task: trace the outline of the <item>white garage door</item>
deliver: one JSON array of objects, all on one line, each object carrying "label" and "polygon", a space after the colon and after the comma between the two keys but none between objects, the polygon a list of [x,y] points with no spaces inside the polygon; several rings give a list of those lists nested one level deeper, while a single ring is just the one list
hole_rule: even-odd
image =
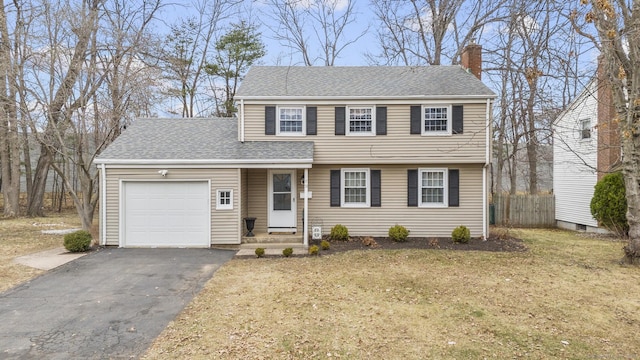
[{"label": "white garage door", "polygon": [[125,247],[210,247],[210,206],[209,201],[210,195],[208,182],[123,182],[124,195],[123,212],[123,220],[124,238],[121,245]]}]

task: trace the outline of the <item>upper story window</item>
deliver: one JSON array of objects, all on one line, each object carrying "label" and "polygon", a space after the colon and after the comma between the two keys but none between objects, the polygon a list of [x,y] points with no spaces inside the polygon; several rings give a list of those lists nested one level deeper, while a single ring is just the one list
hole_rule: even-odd
[{"label": "upper story window", "polygon": [[277,125],[278,135],[305,135],[305,130],[304,107],[279,107],[277,115]]},{"label": "upper story window", "polygon": [[422,135],[451,135],[451,130],[452,117],[451,114],[451,106],[424,106],[423,109]]},{"label": "upper story window", "polygon": [[591,137],[591,120],[589,119],[582,119],[584,120],[580,120],[580,139],[590,139]]},{"label": "upper story window", "polygon": [[348,107],[348,114],[347,135],[375,135],[375,112],[373,107]]},{"label": "upper story window", "polygon": [[370,182],[369,169],[342,169],[342,203],[341,205],[345,207],[370,207]]},{"label": "upper story window", "polygon": [[418,174],[419,205],[425,207],[447,207],[447,169],[434,169],[426,168],[424,169],[419,169]]}]

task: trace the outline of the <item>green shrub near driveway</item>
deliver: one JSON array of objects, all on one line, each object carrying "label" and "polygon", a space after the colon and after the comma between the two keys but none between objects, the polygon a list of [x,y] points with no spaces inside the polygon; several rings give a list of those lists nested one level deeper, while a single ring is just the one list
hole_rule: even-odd
[{"label": "green shrub near driveway", "polygon": [[330,237],[332,240],[345,241],[349,240],[349,235],[347,227],[343,225],[339,224],[338,224],[334,226],[333,226],[330,233]]},{"label": "green shrub near driveway", "polygon": [[65,235],[64,238],[64,246],[68,251],[73,252],[83,252],[89,250],[91,244],[92,238],[91,234],[87,231],[83,230],[79,230]]},{"label": "green shrub near driveway", "polygon": [[455,228],[452,232],[452,240],[457,243],[468,243],[470,239],[470,231],[466,226],[462,225]]}]

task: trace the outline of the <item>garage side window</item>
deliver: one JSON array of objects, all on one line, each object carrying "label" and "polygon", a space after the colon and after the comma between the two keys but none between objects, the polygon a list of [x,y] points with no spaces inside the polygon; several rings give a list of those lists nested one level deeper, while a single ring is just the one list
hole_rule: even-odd
[{"label": "garage side window", "polygon": [[217,191],[216,208],[218,210],[228,210],[233,209],[233,191],[229,189],[218,189]]}]

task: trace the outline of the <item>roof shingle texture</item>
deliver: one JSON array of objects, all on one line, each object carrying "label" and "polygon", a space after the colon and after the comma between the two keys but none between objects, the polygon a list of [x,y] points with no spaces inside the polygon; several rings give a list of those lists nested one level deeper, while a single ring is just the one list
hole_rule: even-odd
[{"label": "roof shingle texture", "polygon": [[494,92],[473,75],[459,66],[392,67],[388,66],[332,67],[311,67],[253,66],[243,80],[235,98],[272,96],[291,97],[411,97],[456,96],[495,96]]},{"label": "roof shingle texture", "polygon": [[307,160],[313,158],[313,141],[255,141],[242,143],[238,141],[237,118],[180,118],[168,119],[161,119],[138,119],[131,125],[111,144],[98,156],[98,160],[250,160],[262,161],[267,160]]}]

